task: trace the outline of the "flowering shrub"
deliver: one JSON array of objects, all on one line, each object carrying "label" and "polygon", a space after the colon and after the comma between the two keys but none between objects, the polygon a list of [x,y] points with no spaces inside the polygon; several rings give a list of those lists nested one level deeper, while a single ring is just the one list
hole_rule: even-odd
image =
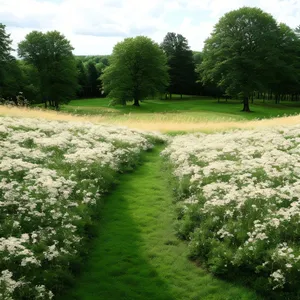
[{"label": "flowering shrub", "polygon": [[116,173],[124,171],[135,165],[142,152],[152,147],[154,141],[164,141],[164,136],[153,133],[146,133],[115,126],[95,125],[87,123],[71,123],[30,119],[20,119],[1,117],[0,122],[0,279],[0,299],[50,299],[70,281],[70,270],[76,268],[76,263],[86,241],[92,233],[93,215],[103,195],[114,181]]},{"label": "flowering shrub", "polygon": [[249,274],[253,274],[254,284],[257,288],[273,290],[296,287],[300,277],[300,126],[252,131],[235,131],[228,133],[218,133],[209,135],[201,134],[193,134],[175,137],[162,154],[170,161],[173,172],[178,184],[175,190],[177,197],[178,221],[177,228],[179,236],[189,240],[190,256],[196,259],[201,259],[213,273],[231,275],[238,271]]}]

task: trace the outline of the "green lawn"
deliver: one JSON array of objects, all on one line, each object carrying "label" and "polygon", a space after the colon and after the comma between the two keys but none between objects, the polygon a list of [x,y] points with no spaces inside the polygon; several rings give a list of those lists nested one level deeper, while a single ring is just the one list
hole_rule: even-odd
[{"label": "green lawn", "polygon": [[187,245],[175,237],[173,224],[175,216],[172,201],[172,193],[162,168],[162,160],[159,155],[160,147],[147,154],[144,163],[131,174],[125,174],[121,176],[120,182],[112,194],[107,197],[102,211],[98,236],[94,241],[84,272],[79,276],[75,288],[60,298],[66,300],[100,300],[104,299],[115,300],[187,300],[191,299],[204,300],[251,300],[260,299],[253,291],[241,286],[214,278],[205,271],[187,259]]},{"label": "green lawn", "polygon": [[133,120],[148,120],[156,118],[179,121],[185,121],[222,120],[247,120],[269,118],[300,113],[300,103],[285,102],[281,104],[274,104],[274,100],[264,103],[256,99],[255,103],[250,105],[252,113],[247,113],[241,112],[242,106],[241,102],[236,100],[231,100],[227,102],[222,99],[220,103],[215,99],[210,99],[202,97],[194,97],[190,96],[181,100],[177,98],[170,100],[146,100],[142,102],[140,107],[135,107],[131,105],[124,106],[120,105],[114,106],[109,106],[109,99],[105,98],[95,99],[88,99],[72,100],[69,104],[62,107],[62,111],[69,112],[77,114],[100,115],[107,119],[114,119],[123,120],[129,118]]}]

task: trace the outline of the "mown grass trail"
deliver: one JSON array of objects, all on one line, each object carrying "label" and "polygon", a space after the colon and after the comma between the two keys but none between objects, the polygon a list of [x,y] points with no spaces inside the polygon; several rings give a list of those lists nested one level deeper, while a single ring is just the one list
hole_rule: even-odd
[{"label": "mown grass trail", "polygon": [[131,174],[122,175],[120,183],[111,195],[107,197],[99,224],[99,235],[94,242],[85,270],[78,279],[76,286],[68,295],[64,295],[63,299],[104,300],[175,300],[179,299],[248,300],[259,299],[254,292],[242,287],[216,279],[188,260],[186,254],[188,245],[176,239],[173,229],[174,214],[171,191],[164,173],[161,169],[162,163],[159,153],[162,148],[158,148],[147,154],[144,164]]}]

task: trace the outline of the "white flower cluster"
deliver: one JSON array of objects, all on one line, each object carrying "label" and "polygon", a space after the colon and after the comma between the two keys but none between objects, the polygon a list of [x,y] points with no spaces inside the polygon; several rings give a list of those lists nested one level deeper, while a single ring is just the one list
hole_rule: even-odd
[{"label": "white flower cluster", "polygon": [[92,222],[91,217],[96,203],[101,200],[101,195],[108,189],[117,172],[122,172],[123,168],[133,165],[143,151],[153,147],[152,141],[164,141],[165,137],[157,133],[149,133],[132,130],[122,127],[99,125],[87,123],[76,123],[17,118],[0,117],[0,299],[49,299],[53,298],[52,286],[58,285],[57,272],[68,271],[69,261],[78,254],[81,248],[84,229],[86,224]]},{"label": "white flower cluster", "polygon": [[[175,137],[168,147],[162,153],[171,163],[175,176],[179,182],[177,189],[180,210],[183,215],[179,223],[178,229],[183,236],[191,240],[190,244],[193,255],[205,258],[212,271],[217,269],[222,273],[229,272],[238,268],[250,270],[269,281],[269,288],[275,289],[294,284],[300,277],[300,246],[299,242],[300,232],[300,125],[257,130],[241,131],[237,130],[225,133],[205,134],[192,134]],[[226,255],[216,253],[224,253],[224,247],[231,250],[226,251]],[[214,259],[216,255],[221,259]]]}]

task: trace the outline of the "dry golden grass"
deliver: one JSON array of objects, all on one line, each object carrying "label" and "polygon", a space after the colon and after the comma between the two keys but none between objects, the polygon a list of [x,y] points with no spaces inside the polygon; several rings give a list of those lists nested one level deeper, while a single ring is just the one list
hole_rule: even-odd
[{"label": "dry golden grass", "polygon": [[171,118],[165,119],[165,117],[158,114],[152,119],[143,119],[143,115],[135,115],[133,119],[131,114],[123,118],[112,118],[104,116],[76,116],[69,114],[39,109],[31,109],[10,107],[0,106],[0,116],[22,117],[33,118],[38,118],[50,120],[89,122],[100,124],[106,123],[126,126],[132,128],[146,130],[166,132],[173,132],[184,131],[188,132],[201,131],[205,132],[222,131],[233,129],[249,129],[271,127],[285,125],[293,125],[300,124],[300,115],[294,116],[270,119],[250,121],[224,121],[224,118],[212,120],[195,121],[187,120],[184,122],[182,118],[180,120]]}]

